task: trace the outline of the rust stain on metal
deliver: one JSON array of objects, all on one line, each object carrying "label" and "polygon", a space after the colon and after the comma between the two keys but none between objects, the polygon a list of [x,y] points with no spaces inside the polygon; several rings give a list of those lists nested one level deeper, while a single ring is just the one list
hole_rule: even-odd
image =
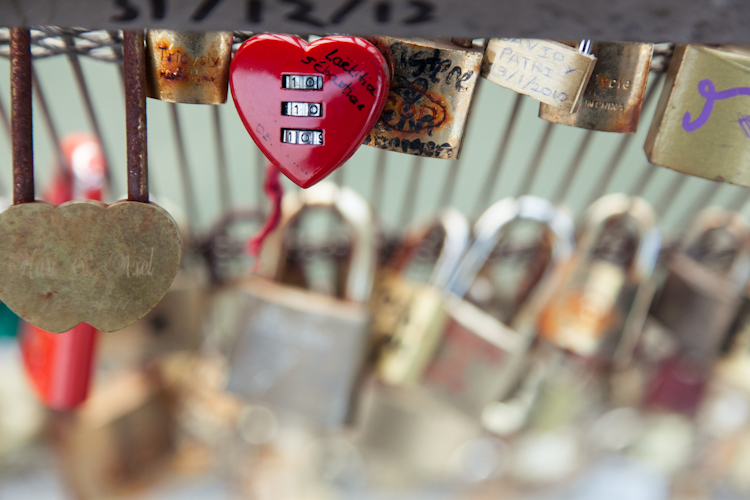
[{"label": "rust stain on metal", "polygon": [[125,82],[126,108],[127,157],[128,173],[128,199],[132,201],[149,202],[147,155],[147,132],[146,109],[144,36],[141,31],[124,31],[123,36],[123,47]]},{"label": "rust stain on metal", "polygon": [[28,28],[12,28],[11,33],[11,84],[12,106],[11,123],[12,135],[13,171],[13,204],[19,204],[34,201],[33,145],[32,122],[32,74],[30,44],[30,33]]},{"label": "rust stain on metal", "polygon": [[232,32],[192,32],[165,30],[149,30],[146,35],[147,93],[149,97],[176,103],[211,104],[221,104],[226,102],[233,36]]},{"label": "rust stain on metal", "polygon": [[581,98],[580,106],[576,112],[571,113],[546,104],[540,106],[539,117],[552,122],[586,129],[622,133],[636,133],[647,82],[654,44],[649,43],[597,42],[592,45],[592,52],[597,58],[592,75]]},{"label": "rust stain on metal", "polygon": [[462,141],[483,54],[482,47],[462,48],[454,43],[416,39],[397,39],[386,37],[373,37],[368,38],[384,55],[391,71],[391,82],[389,96],[380,119],[363,143],[383,149],[430,157],[457,159]]}]

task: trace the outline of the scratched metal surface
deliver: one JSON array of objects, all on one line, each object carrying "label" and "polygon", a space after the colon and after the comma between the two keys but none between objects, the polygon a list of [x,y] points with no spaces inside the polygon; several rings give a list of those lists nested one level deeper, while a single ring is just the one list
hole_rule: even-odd
[{"label": "scratched metal surface", "polygon": [[[748,197],[746,189],[685,175],[648,164],[642,148],[659,92],[658,88],[643,109],[636,135],[593,132],[549,123],[537,117],[539,102],[479,79],[460,161],[419,157],[362,146],[346,165],[331,176],[333,180],[356,189],[372,203],[385,229],[394,232],[444,206],[454,206],[474,219],[493,202],[504,197],[529,193],[554,199],[577,215],[599,195],[617,191],[641,194],[655,206],[667,235],[677,235],[697,209],[712,203],[741,209]],[[148,150],[151,196],[164,205],[173,204],[183,211],[193,228],[206,229],[228,209],[264,206],[261,188],[264,160],[242,126],[231,101],[219,106],[185,105],[148,99]],[[53,139],[78,130],[100,131],[112,169],[112,201],[126,197],[126,153],[123,81],[120,65],[84,56],[57,55],[33,60],[37,84],[34,93],[34,145],[37,192],[50,180],[59,154]],[[0,127],[0,174],[0,195],[9,196],[11,184],[11,150],[8,132]],[[0,103],[6,116],[9,109],[9,61],[0,59]],[[654,71],[649,76],[649,88],[662,83]],[[297,188],[285,181],[286,189]]]}]

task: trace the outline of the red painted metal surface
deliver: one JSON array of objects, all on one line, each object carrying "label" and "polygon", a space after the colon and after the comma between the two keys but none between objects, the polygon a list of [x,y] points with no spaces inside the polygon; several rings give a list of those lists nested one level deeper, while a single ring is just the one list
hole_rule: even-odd
[{"label": "red painted metal surface", "polygon": [[[380,116],[389,91],[389,73],[386,61],[380,52],[367,41],[355,37],[335,36],[318,39],[310,44],[294,36],[266,34],[256,36],[245,42],[236,53],[231,66],[230,81],[233,98],[239,114],[246,128],[260,149],[287,177],[303,188],[315,184],[344,163],[355,152]],[[305,112],[308,116],[284,115],[284,103],[289,103],[286,107],[288,113]]]}]

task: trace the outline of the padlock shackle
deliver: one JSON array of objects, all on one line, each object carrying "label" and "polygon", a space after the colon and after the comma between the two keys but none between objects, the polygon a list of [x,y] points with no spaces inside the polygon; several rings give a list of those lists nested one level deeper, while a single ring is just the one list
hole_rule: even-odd
[{"label": "padlock shackle", "polygon": [[544,273],[548,273],[555,263],[567,260],[571,256],[574,245],[573,221],[568,214],[557,208],[548,200],[533,196],[523,196],[517,199],[506,198],[497,202],[488,208],[479,218],[474,227],[475,239],[448,283],[447,291],[460,298],[464,296],[488,258],[501,239],[504,228],[514,220],[527,220],[536,221],[547,225],[556,237],[552,247],[552,254],[550,264]]},{"label": "padlock shackle", "polygon": [[658,259],[661,243],[661,234],[656,225],[656,215],[650,204],[645,200],[639,197],[633,197],[620,193],[612,193],[599,198],[587,209],[583,226],[578,243],[578,250],[587,253],[592,250],[592,246],[598,239],[604,227],[604,222],[612,217],[624,216],[634,223],[638,233],[638,244],[633,261],[626,271],[631,278],[640,281],[650,277]]},{"label": "padlock shackle", "polygon": [[738,213],[729,211],[720,207],[714,206],[701,210],[695,217],[685,234],[680,245],[680,252],[690,254],[690,248],[697,243],[702,236],[707,232],[714,229],[723,229],[730,233],[739,242],[740,247],[732,265],[724,277],[738,290],[744,290],[750,275],[750,228],[745,221]]},{"label": "padlock shackle", "polygon": [[470,240],[470,226],[467,218],[461,212],[449,207],[427,221],[420,222],[407,229],[406,234],[393,257],[388,261],[388,266],[402,273],[408,267],[421,243],[437,228],[442,227],[444,234],[444,238],[434,266],[427,283],[438,290],[445,288],[468,247]]},{"label": "padlock shackle", "polygon": [[313,187],[303,190],[287,193],[282,200],[282,219],[277,228],[266,239],[261,257],[262,267],[259,275],[275,280],[280,280],[287,260],[287,250],[285,244],[285,233],[305,210],[316,207],[328,208],[337,212],[347,224],[352,235],[352,248],[345,288],[345,298],[351,301],[363,303],[368,301],[372,291],[377,259],[376,231],[373,214],[369,205],[359,194],[347,187],[340,187],[330,182],[321,182]]},{"label": "padlock shackle", "polygon": [[124,78],[126,102],[126,126],[128,185],[128,200],[149,203],[147,148],[146,84],[146,69],[144,39],[143,30],[137,31],[123,31]]},{"label": "padlock shackle", "polygon": [[32,65],[30,32],[28,28],[12,28],[10,40],[11,58],[11,93],[12,97],[11,112],[12,145],[13,165],[13,205],[32,202],[35,198],[34,185],[33,158],[32,105]]}]

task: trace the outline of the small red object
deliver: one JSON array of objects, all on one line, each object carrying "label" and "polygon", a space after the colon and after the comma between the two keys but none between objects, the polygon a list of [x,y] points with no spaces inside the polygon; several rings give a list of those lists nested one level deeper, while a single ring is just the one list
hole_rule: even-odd
[{"label": "small red object", "polygon": [[[48,332],[24,322],[19,340],[25,367],[33,387],[43,404],[49,408],[62,411],[73,410],[82,404],[88,396],[94,360],[95,347],[98,334],[97,329],[83,322],[67,332],[59,334]],[[60,170],[44,194],[46,200],[59,205],[72,199],[90,199],[102,201],[104,188],[106,183],[107,166],[99,143],[95,136],[84,133],[73,133],[61,140],[60,146],[69,170]]]},{"label": "small red object", "polygon": [[271,204],[271,209],[265,223],[258,233],[251,238],[248,242],[247,251],[254,256],[259,256],[263,242],[268,235],[277,227],[281,217],[281,203],[283,195],[283,188],[279,178],[279,171],[273,164],[269,164],[266,171],[266,178],[264,182],[264,191],[268,198]]},{"label": "small red object", "polygon": [[334,36],[322,38],[310,43],[290,35],[262,34],[247,40],[239,49],[233,59],[230,70],[230,85],[236,108],[248,132],[266,157],[297,185],[306,188],[320,181],[352,156],[381,115],[389,90],[389,70],[383,55],[371,44],[364,39],[348,36]]},{"label": "small red object", "polygon": [[24,364],[33,388],[44,405],[49,408],[63,411],[75,409],[86,400],[89,390],[97,333],[96,329],[88,324],[82,323],[62,334],[48,332],[24,322],[20,339],[21,348]]}]

